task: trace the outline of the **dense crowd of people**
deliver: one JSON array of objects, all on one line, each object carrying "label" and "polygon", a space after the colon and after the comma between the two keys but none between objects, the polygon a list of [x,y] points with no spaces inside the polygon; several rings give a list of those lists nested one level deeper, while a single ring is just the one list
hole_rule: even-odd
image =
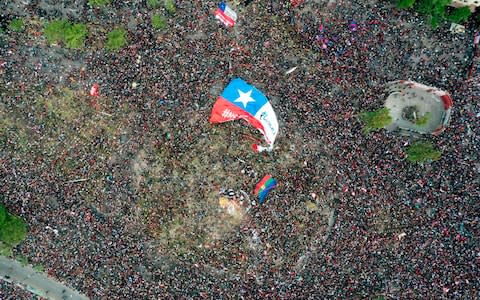
[{"label": "dense crowd of people", "polygon": [[[226,29],[212,17],[215,1],[177,1],[177,14],[168,17],[168,30],[154,32],[149,23],[151,12],[140,3],[115,3],[108,12],[86,10],[80,17],[109,28],[124,24],[129,30],[129,45],[118,52],[94,51],[69,51],[47,46],[42,41],[18,36],[0,48],[2,95],[0,115],[16,114],[40,142],[47,129],[37,124],[35,106],[28,102],[55,86],[86,90],[95,82],[100,85],[102,97],[99,101],[120,130],[111,136],[105,131],[83,145],[61,146],[80,163],[72,178],[89,178],[83,182],[71,182],[58,169],[57,157],[49,157],[47,153],[22,157],[11,142],[0,144],[0,198],[9,210],[27,220],[29,237],[14,252],[26,256],[30,262],[43,265],[47,273],[93,299],[254,298],[280,299],[325,298],[397,298],[474,299],[479,297],[479,152],[480,85],[465,81],[474,28],[467,27],[467,34],[452,34],[445,25],[434,30],[412,11],[398,11],[385,1],[317,1],[292,8],[287,1],[249,1],[234,7],[240,17],[234,28]],[[166,184],[162,214],[183,214],[189,197],[201,203],[212,190],[249,190],[264,173],[271,173],[280,183],[263,206],[251,206],[239,228],[218,239],[212,248],[177,254],[175,248],[164,250],[150,233],[140,213],[143,199],[162,190],[152,190],[146,180],[136,181],[132,166],[142,151],[150,155],[168,154],[161,185]],[[406,78],[451,92],[454,103],[451,123],[440,136],[411,137],[384,131],[364,135],[357,114],[383,106],[385,82]],[[256,135],[241,123],[218,125],[229,145],[220,152],[207,147],[210,140],[218,139],[208,121],[210,110],[221,89],[234,77],[240,77],[259,88],[270,99],[280,122],[280,133],[274,152],[264,155],[251,152],[244,136]],[[413,165],[405,160],[405,147],[417,139],[430,139],[443,153],[439,161]],[[31,298],[29,294],[2,283],[0,299]],[[206,167],[198,174],[187,167],[197,156]],[[226,175],[239,177],[235,186],[219,186]],[[182,183],[187,176],[196,180],[196,185],[187,187]],[[241,175],[246,166],[258,176]],[[58,144],[70,141],[57,132]],[[156,163],[147,154],[145,166]],[[284,73],[292,67],[299,67],[289,75]],[[202,222],[200,215],[186,217]],[[27,12],[35,15],[35,6]]]}]

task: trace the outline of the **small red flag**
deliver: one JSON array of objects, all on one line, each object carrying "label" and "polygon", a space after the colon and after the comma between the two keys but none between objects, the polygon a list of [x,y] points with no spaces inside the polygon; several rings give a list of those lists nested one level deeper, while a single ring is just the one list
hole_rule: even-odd
[{"label": "small red flag", "polygon": [[99,96],[99,86],[96,82],[91,88],[89,94],[91,96]]}]

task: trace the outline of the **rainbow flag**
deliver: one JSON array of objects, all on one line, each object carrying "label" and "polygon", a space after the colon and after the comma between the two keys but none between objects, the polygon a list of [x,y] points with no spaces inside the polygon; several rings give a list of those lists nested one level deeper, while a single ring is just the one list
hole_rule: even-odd
[{"label": "rainbow flag", "polygon": [[268,174],[263,177],[263,179],[256,185],[254,193],[259,197],[259,201],[261,205],[264,202],[266,197],[270,191],[271,190],[276,187],[277,183],[277,181]]}]

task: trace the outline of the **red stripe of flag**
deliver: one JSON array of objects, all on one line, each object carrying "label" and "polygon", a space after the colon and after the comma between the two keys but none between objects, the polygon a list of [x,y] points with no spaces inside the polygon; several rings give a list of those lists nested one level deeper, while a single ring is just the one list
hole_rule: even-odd
[{"label": "red stripe of flag", "polygon": [[271,175],[267,175],[269,174],[265,175],[261,181],[256,185],[254,193],[257,194],[258,194],[259,191],[271,177]]},{"label": "red stripe of flag", "polygon": [[225,25],[232,27],[234,24],[234,20],[228,16],[224,14],[224,12],[219,8],[218,8],[215,13],[215,17],[219,18]]}]

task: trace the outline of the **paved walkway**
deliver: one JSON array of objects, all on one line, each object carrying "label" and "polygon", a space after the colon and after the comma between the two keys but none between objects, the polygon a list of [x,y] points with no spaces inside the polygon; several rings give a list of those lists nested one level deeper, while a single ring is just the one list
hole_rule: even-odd
[{"label": "paved walkway", "polygon": [[89,298],[51,278],[47,277],[44,273],[40,273],[29,266],[23,266],[17,261],[0,256],[0,279],[13,283],[41,297],[48,299],[55,299],[88,300]]},{"label": "paved walkway", "polygon": [[[443,102],[439,98],[433,94],[421,89],[413,87],[400,87],[397,89],[393,89],[391,94],[388,97],[385,103],[385,107],[389,109],[389,112],[393,119],[393,123],[386,129],[392,131],[398,128],[405,129],[420,133],[422,134],[431,133],[441,127],[445,120],[446,114]],[[418,125],[403,118],[403,110],[408,107],[416,107],[419,117],[429,113],[428,121],[422,125]]]}]

